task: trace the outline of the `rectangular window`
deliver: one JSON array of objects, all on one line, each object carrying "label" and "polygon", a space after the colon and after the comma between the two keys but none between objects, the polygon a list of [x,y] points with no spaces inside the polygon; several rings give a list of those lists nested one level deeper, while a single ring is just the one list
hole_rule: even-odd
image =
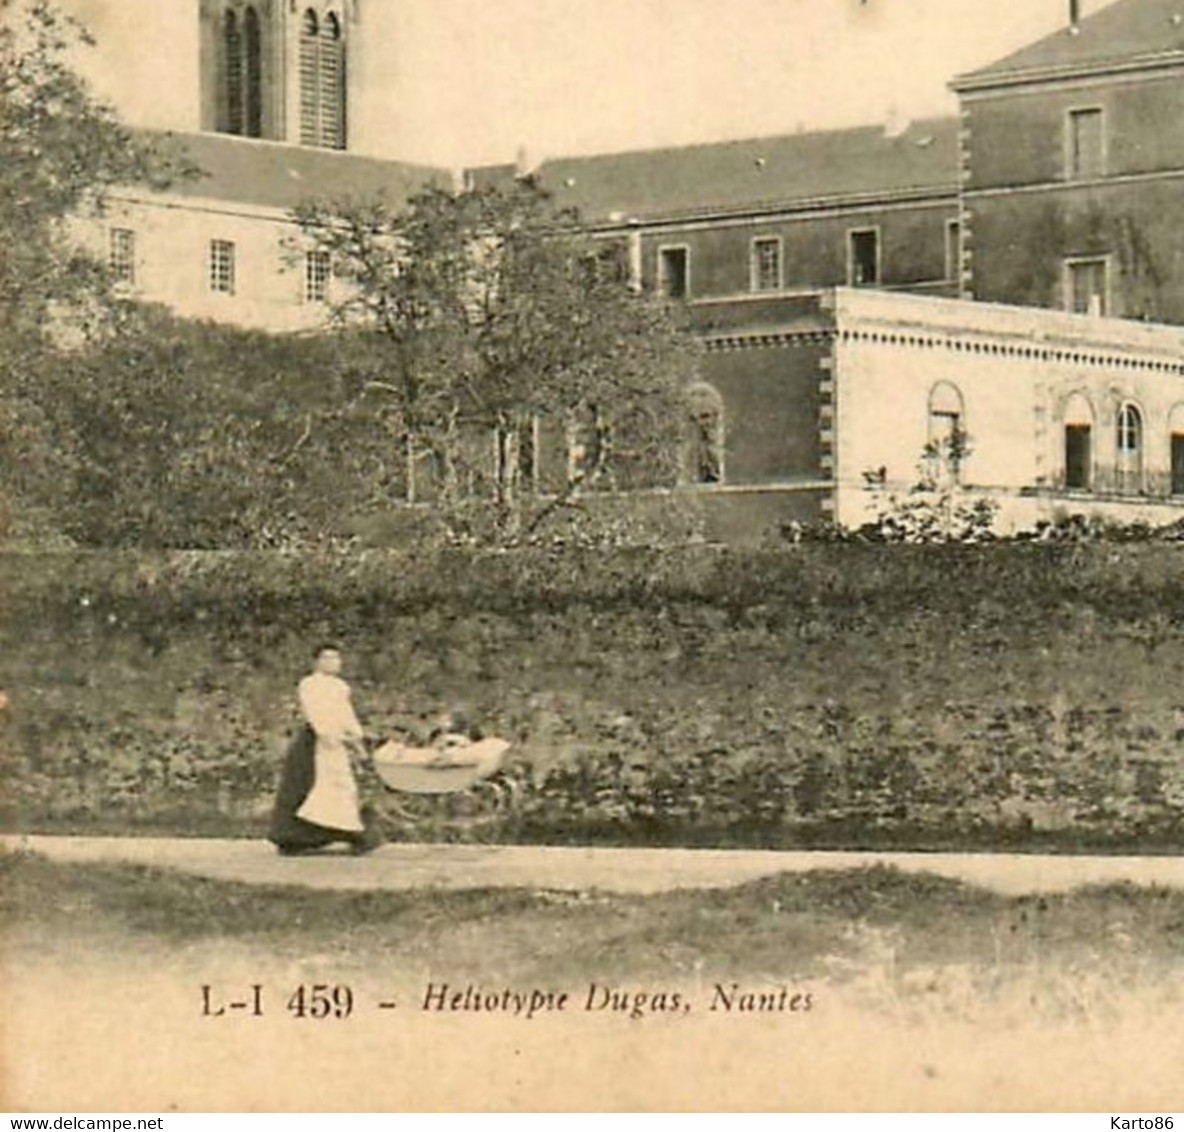
[{"label": "rectangular window", "polygon": [[1104,112],[1099,108],[1069,110],[1068,120],[1067,157],[1067,171],[1070,179],[1090,179],[1102,176],[1105,170]]},{"label": "rectangular window", "polygon": [[119,227],[110,229],[109,266],[116,283],[130,286],[135,284],[136,276],[135,231]]},{"label": "rectangular window", "polygon": [[630,281],[630,272],[627,246],[617,241],[604,241],[595,250],[581,256],[578,265],[583,274],[583,282],[591,288],[604,285],[627,285]]},{"label": "rectangular window", "polygon": [[209,272],[210,291],[234,295],[236,287],[236,246],[232,241],[214,239],[210,243]]},{"label": "rectangular window", "polygon": [[306,252],[305,261],[305,301],[309,303],[325,303],[328,299],[328,291],[331,272],[330,252],[319,250]]},{"label": "rectangular window", "polygon": [[658,254],[658,291],[662,296],[673,299],[685,299],[689,294],[690,287],[689,272],[689,249],[684,246],[660,248]]},{"label": "rectangular window", "polygon": [[959,220],[947,220],[946,227],[945,263],[945,278],[949,281],[959,282],[961,278],[961,229]]},{"label": "rectangular window", "polygon": [[778,291],[782,289],[782,243],[780,237],[763,237],[752,240],[751,277],[751,290],[758,292]]},{"label": "rectangular window", "polygon": [[1083,424],[1066,425],[1065,432],[1065,487],[1071,490],[1090,490],[1092,456],[1091,451],[1091,426]]},{"label": "rectangular window", "polygon": [[1066,262],[1066,309],[1073,313],[1106,316],[1109,312],[1108,261],[1104,258],[1070,260]]},{"label": "rectangular window", "polygon": [[880,273],[879,233],[877,229],[849,231],[848,282],[850,286],[874,286],[880,282]]}]

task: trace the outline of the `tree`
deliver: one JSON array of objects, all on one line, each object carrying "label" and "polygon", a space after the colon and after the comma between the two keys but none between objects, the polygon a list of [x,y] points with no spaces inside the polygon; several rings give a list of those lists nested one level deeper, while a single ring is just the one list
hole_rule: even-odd
[{"label": "tree", "polygon": [[118,324],[119,307],[111,302],[107,266],[78,243],[74,226],[79,218],[101,212],[106,191],[117,185],[144,184],[159,188],[194,172],[188,164],[137,137],[94,97],[70,65],[71,52],[92,42],[83,28],[44,0],[0,0],[0,248],[0,487],[0,538],[17,526],[38,528],[29,517],[52,498],[61,478],[69,475],[70,455],[48,430],[41,385],[44,374],[53,366],[64,328],[88,334]]},{"label": "tree", "polygon": [[532,535],[561,510],[581,506],[590,491],[673,485],[678,477],[686,410],[682,393],[694,370],[692,339],[678,328],[667,305],[630,288],[622,247],[589,236],[574,214],[557,211],[536,184],[522,180],[455,193],[429,188],[398,212],[379,202],[322,202],[298,210],[304,244],[329,255],[342,297],[332,311],[340,324],[371,329],[380,346],[370,387],[384,391],[407,457],[407,499],[431,499],[458,528],[482,495],[491,503],[496,538],[511,541]]},{"label": "tree", "polygon": [[193,171],[185,164],[135,135],[118,121],[110,109],[97,101],[70,65],[70,52],[93,41],[79,23],[55,10],[47,0],[0,0],[0,238],[6,253],[0,260],[0,337],[41,335],[52,314],[81,311],[108,293],[105,265],[78,245],[70,229],[76,218],[102,210],[105,192],[116,185],[145,184],[159,188]]},{"label": "tree", "polygon": [[341,537],[352,518],[383,511],[402,483],[397,451],[354,365],[354,356],[366,353],[350,335],[282,336],[181,320],[150,307],[129,314],[129,330],[81,350],[47,355],[29,400],[62,455],[43,495],[57,515],[56,529],[81,545],[157,549],[236,549],[305,546]]}]

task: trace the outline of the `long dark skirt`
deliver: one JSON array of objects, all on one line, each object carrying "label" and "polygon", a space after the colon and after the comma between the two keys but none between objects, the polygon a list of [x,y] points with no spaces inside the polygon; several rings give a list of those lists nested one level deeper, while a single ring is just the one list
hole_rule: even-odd
[{"label": "long dark skirt", "polygon": [[363,810],[363,822],[367,827],[366,831],[357,834],[325,828],[300,818],[297,813],[311,791],[315,780],[315,756],[316,740],[314,730],[307,725],[302,727],[289,746],[279,783],[268,838],[281,850],[295,852],[314,850],[336,842],[347,842],[356,847],[372,847],[375,836],[367,810]]}]

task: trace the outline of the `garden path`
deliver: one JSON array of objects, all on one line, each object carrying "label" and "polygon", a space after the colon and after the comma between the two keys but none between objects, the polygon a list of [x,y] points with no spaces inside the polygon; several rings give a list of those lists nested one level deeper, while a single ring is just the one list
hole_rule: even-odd
[{"label": "garden path", "polygon": [[1006,895],[1065,892],[1081,886],[1129,882],[1184,890],[1184,856],[1151,857],[810,851],[804,852],[646,848],[390,844],[361,859],[335,853],[299,858],[279,858],[270,844],[255,840],[4,835],[0,842],[5,851],[31,850],[59,862],[126,863],[164,868],[221,880],[337,890],[365,890],[518,888],[646,894],[675,890],[729,887],[784,872],[864,868],[880,865],[961,880]]}]

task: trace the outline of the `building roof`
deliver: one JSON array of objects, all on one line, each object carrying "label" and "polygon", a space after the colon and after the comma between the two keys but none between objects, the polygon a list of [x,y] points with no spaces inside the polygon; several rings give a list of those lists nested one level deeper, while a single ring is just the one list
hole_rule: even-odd
[{"label": "building roof", "polygon": [[181,153],[202,172],[193,180],[179,180],[169,191],[180,196],[232,201],[243,204],[287,210],[312,199],[372,198],[380,194],[392,206],[402,205],[413,194],[430,185],[450,187],[452,174],[442,169],[360,156],[345,152],[286,144],[212,133],[161,133],[143,131],[149,138],[163,143],[166,149]]},{"label": "building roof", "polygon": [[1118,0],[1082,20],[1074,27],[1068,23],[1058,31],[988,66],[956,79],[952,85],[958,90],[1021,76],[1051,74],[1177,54],[1184,58],[1184,0]]},{"label": "building roof", "polygon": [[[957,192],[957,121],[952,118],[917,121],[898,131],[888,131],[881,125],[680,147],[545,161],[533,174],[562,207],[575,207],[588,222],[641,220],[769,209],[808,202],[867,196],[871,200],[902,192]],[[472,171],[478,184],[511,174],[506,167]]]}]

